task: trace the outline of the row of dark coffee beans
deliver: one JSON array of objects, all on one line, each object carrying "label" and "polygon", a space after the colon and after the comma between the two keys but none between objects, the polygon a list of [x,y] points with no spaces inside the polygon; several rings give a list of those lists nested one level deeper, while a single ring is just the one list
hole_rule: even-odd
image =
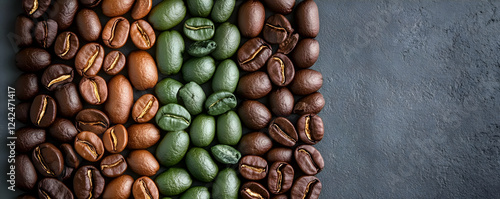
[{"label": "row of dark coffee beans", "polygon": [[[263,3],[257,0],[247,0],[240,6],[238,14],[238,24],[242,35],[248,39],[237,52],[237,58],[240,69],[246,72],[241,78],[236,91],[244,100],[238,108],[238,112],[244,125],[250,129],[257,131],[243,135],[238,147],[243,156],[240,161],[238,166],[241,176],[246,180],[240,189],[240,194],[244,199],[261,198],[285,198],[300,199],[318,198],[322,188],[320,180],[316,176],[324,167],[324,161],[320,153],[313,145],[322,140],[324,133],[323,120],[317,115],[325,105],[325,101],[321,93],[317,92],[323,84],[322,73],[308,68],[315,64],[319,55],[319,43],[314,38],[319,34],[319,16],[317,4],[312,0],[303,0],[295,7],[295,0],[264,0],[265,6],[275,13],[265,18],[266,9]],[[295,29],[285,15],[289,14],[294,12]],[[300,96],[299,100],[295,103],[295,98]]]}]

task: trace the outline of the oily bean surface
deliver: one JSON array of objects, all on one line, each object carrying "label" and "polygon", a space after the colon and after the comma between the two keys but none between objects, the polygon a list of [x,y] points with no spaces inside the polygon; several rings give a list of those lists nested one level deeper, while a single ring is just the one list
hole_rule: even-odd
[{"label": "oily bean surface", "polygon": [[69,83],[62,86],[55,91],[54,96],[56,100],[58,107],[57,106],[58,114],[59,115],[65,117],[71,118],[72,117],[80,111],[81,111],[83,107],[79,94],[77,87],[74,83]]},{"label": "oily bean surface", "polygon": [[302,115],[298,120],[296,126],[299,133],[299,136],[301,140],[307,144],[311,144],[312,145],[317,143],[322,140],[322,139],[324,135],[324,128],[323,121],[320,116],[313,114],[305,114],[307,115]]},{"label": "oily bean surface", "polygon": [[280,144],[286,146],[290,147],[294,146],[297,142],[299,137],[293,124],[287,119],[283,117],[277,117],[269,124],[268,131],[271,138]]},{"label": "oily bean surface", "polygon": [[49,135],[53,138],[54,138],[58,141],[63,142],[72,142],[78,133],[78,131],[74,125],[73,122],[67,119],[63,118],[56,118],[56,119],[53,123],[48,130]]},{"label": "oily bean surface", "polygon": [[237,58],[239,66],[242,70],[251,72],[260,69],[266,62],[272,53],[272,47],[268,44],[262,39],[258,37],[249,40],[243,44],[240,48],[237,53]]},{"label": "oily bean surface", "polygon": [[291,199],[318,199],[322,188],[322,185],[318,178],[314,176],[302,176],[297,179],[292,187],[290,195],[291,195]]},{"label": "oily bean surface", "polygon": [[281,53],[277,53],[272,56],[271,56],[267,62],[267,70],[270,79],[274,85],[283,87],[289,85],[293,80],[295,76],[295,71],[294,66],[291,60],[285,55]]},{"label": "oily bean surface", "polygon": [[256,182],[247,182],[241,186],[240,191],[240,195],[241,195],[243,199],[266,198],[270,198],[270,195],[268,191],[265,187],[260,184]]},{"label": "oily bean surface", "polygon": [[322,156],[318,150],[312,146],[310,145],[301,145],[296,148],[294,152],[294,157],[297,164],[302,171],[307,175],[315,175],[321,171],[324,167],[324,161]]},{"label": "oily bean surface", "polygon": [[273,144],[270,138],[265,134],[261,132],[254,132],[243,135],[238,146],[238,150],[240,151],[242,155],[262,155],[264,154],[272,148]]},{"label": "oily bean surface", "polygon": [[17,130],[16,131],[16,135],[17,139],[16,144],[16,151],[20,153],[25,153],[29,152],[33,149],[40,144],[44,143],[46,139],[46,132],[44,129],[40,129],[31,127],[24,127]]},{"label": "oily bean surface", "polygon": [[294,97],[293,95],[287,87],[282,87],[270,92],[269,99],[269,103],[272,113],[278,116],[288,116],[293,113],[294,103]]},{"label": "oily bean surface", "polygon": [[302,69],[304,70],[299,70],[296,72],[294,80],[291,83],[289,87],[291,92],[297,95],[308,95],[317,91],[322,87],[323,83],[323,77],[321,73],[315,70],[309,69]]},{"label": "oily bean surface", "polygon": [[258,99],[263,97],[267,95],[272,89],[272,85],[268,75],[264,72],[260,71],[256,71],[245,75],[240,78],[236,91],[236,93],[237,93],[244,98],[249,99]]},{"label": "oily bean surface", "polygon": [[306,0],[308,1],[304,1],[300,2],[296,8],[295,17],[296,22],[297,26],[297,30],[300,35],[304,37],[309,37],[313,38],[317,36],[319,32],[320,27],[319,14],[317,5],[314,1]]},{"label": "oily bean surface", "polygon": [[248,128],[258,130],[266,127],[270,121],[272,117],[272,115],[268,108],[263,104],[257,101],[251,100],[245,100],[247,101],[243,101],[238,109],[238,114],[241,119],[241,120]]},{"label": "oily bean surface", "polygon": [[87,9],[83,9],[78,12],[76,19],[77,27],[80,37],[87,41],[96,41],[99,37],[101,33],[102,27],[98,16],[93,10]]},{"label": "oily bean surface", "polygon": [[238,13],[238,27],[242,35],[246,37],[251,38],[258,36],[262,30],[265,22],[265,10],[264,6],[260,1],[256,0],[249,0],[242,4],[241,3]]},{"label": "oily bean surface", "polygon": [[245,179],[252,180],[259,180],[263,179],[267,176],[268,170],[268,164],[266,160],[261,157],[252,155],[249,155],[242,157],[238,165],[239,172]]},{"label": "oily bean surface", "polygon": [[77,13],[78,9],[78,1],[76,0],[53,0],[51,8],[48,11],[49,18],[55,20],[58,24],[58,29],[61,30],[67,29],[73,22]]}]

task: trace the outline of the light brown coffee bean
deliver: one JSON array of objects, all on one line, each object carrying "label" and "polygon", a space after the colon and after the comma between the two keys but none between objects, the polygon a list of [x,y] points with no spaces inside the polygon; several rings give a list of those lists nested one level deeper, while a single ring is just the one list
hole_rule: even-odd
[{"label": "light brown coffee bean", "polygon": [[127,129],[128,137],[128,141],[127,148],[134,149],[146,149],[152,146],[158,142],[161,136],[160,135],[160,131],[154,124],[150,123],[146,123],[142,124],[134,124],[128,127]]},{"label": "light brown coffee bean", "polygon": [[83,131],[77,135],[75,140],[74,143],[74,147],[77,153],[83,158],[88,161],[92,162],[96,162],[102,158],[104,153],[104,149],[103,144],[100,138],[95,134],[91,132],[87,131]]},{"label": "light brown coffee bean", "polygon": [[103,158],[100,164],[100,169],[102,173],[104,176],[113,178],[122,175],[126,170],[128,166],[126,161],[124,157],[120,154],[113,154]]},{"label": "light brown coffee bean", "polygon": [[117,124],[122,124],[126,123],[129,117],[130,113],[133,103],[133,91],[132,87],[130,83],[125,76],[121,75],[117,75],[111,79],[108,84],[108,97],[107,101],[104,106],[104,109],[109,117],[111,122]]},{"label": "light brown coffee bean", "polygon": [[123,151],[127,145],[128,143],[128,134],[127,130],[123,125],[119,124],[118,125],[111,127],[107,129],[102,138],[104,146],[108,152],[113,153],[119,153]]},{"label": "light brown coffee bean", "polygon": [[142,50],[146,50],[149,49],[155,44],[156,40],[156,36],[154,30],[150,24],[147,21],[143,20],[140,20],[133,22],[130,28],[130,36],[132,41],[136,47]]},{"label": "light brown coffee bean", "polygon": [[130,197],[134,181],[133,177],[132,177],[128,175],[123,175],[114,179],[106,185],[106,187],[102,195],[102,199],[127,199]]},{"label": "light brown coffee bean", "polygon": [[134,51],[129,54],[127,62],[128,68],[128,72],[130,81],[134,87],[138,90],[145,90],[154,87],[158,81],[158,74],[155,60],[153,58],[148,52],[144,51]]},{"label": "light brown coffee bean", "polygon": [[149,151],[145,150],[135,150],[131,152],[130,152],[127,158],[127,160],[128,164],[132,171],[139,175],[146,176],[152,176],[156,174],[160,167],[159,164],[156,159]]},{"label": "light brown coffee bean", "polygon": [[109,75],[115,75],[122,71],[123,67],[124,68],[126,63],[126,59],[125,55],[121,52],[116,50],[117,51],[112,51],[107,54],[104,60],[103,67],[104,72]]},{"label": "light brown coffee bean", "polygon": [[114,17],[123,15],[129,11],[132,7],[134,2],[134,0],[119,0],[121,1],[113,0],[103,0],[101,6],[102,4],[102,10],[103,14],[109,17]]},{"label": "light brown coffee bean", "polygon": [[135,4],[132,9],[131,14],[132,18],[136,20],[140,19],[148,15],[150,11],[152,8],[153,3],[152,0],[136,0]]},{"label": "light brown coffee bean", "polygon": [[134,121],[140,123],[144,123],[149,121],[153,118],[154,118],[156,114],[159,107],[159,103],[157,99],[154,95],[150,94],[146,94],[142,96],[135,102],[135,103],[132,109],[132,117]]},{"label": "light brown coffee bean", "polygon": [[110,19],[106,24],[102,32],[102,39],[104,44],[109,47],[115,49],[120,48],[124,46],[127,40],[129,35],[130,25],[129,21],[126,18],[122,17],[117,17]]},{"label": "light brown coffee bean", "polygon": [[141,198],[158,199],[159,197],[159,192],[157,187],[153,180],[152,180],[148,177],[143,176],[137,179],[134,183],[132,189],[132,191],[134,198]]},{"label": "light brown coffee bean", "polygon": [[83,77],[80,82],[79,86],[81,95],[87,103],[91,104],[92,105],[98,105],[102,104],[107,100],[108,94],[108,89],[106,83],[106,82],[102,77],[98,76],[90,76],[88,77]]},{"label": "light brown coffee bean", "polygon": [[75,60],[75,68],[78,73],[82,76],[96,76],[100,69],[101,69],[105,53],[104,49],[100,44],[96,43],[88,43],[81,48],[77,54]]}]

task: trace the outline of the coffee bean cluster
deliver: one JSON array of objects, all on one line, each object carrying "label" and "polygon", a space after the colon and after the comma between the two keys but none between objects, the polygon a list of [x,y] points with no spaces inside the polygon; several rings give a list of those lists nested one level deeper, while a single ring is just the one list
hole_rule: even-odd
[{"label": "coffee bean cluster", "polygon": [[[244,198],[285,198],[300,199],[318,198],[322,188],[320,180],[314,176],[324,168],[324,161],[320,153],[313,145],[317,143],[323,138],[324,133],[323,120],[317,115],[326,104],[322,94],[318,92],[323,83],[322,73],[309,68],[317,61],[319,54],[319,43],[314,38],[319,34],[319,16],[317,4],[312,0],[303,0],[295,7],[295,0],[263,0],[265,4],[274,14],[266,18],[264,4],[257,0],[247,0],[240,6],[238,14],[238,24],[242,35],[248,39],[237,52],[237,58],[240,69],[247,72],[240,79],[236,92],[244,100],[238,108],[238,112],[244,125],[255,132],[244,134],[238,146],[242,156],[238,166],[241,176],[247,180],[240,188],[240,195]],[[289,15],[294,11],[294,27],[284,15]]]}]

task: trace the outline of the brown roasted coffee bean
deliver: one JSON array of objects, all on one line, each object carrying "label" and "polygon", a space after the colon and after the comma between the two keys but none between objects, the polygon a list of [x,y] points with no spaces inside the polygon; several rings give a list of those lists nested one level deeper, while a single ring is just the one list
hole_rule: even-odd
[{"label": "brown roasted coffee bean", "polygon": [[72,142],[78,133],[78,131],[71,121],[67,119],[63,118],[57,118],[50,127],[48,131],[52,138],[54,138],[58,141],[63,142]]},{"label": "brown roasted coffee bean", "polygon": [[100,44],[96,43],[88,43],[81,48],[77,54],[75,60],[75,68],[78,73],[82,76],[94,76],[98,73],[102,66],[103,61],[105,52],[104,53],[104,49]]},{"label": "brown roasted coffee bean", "polygon": [[27,15],[32,17],[33,18],[38,18],[42,16],[48,8],[51,2],[51,0],[24,0],[22,1],[23,9]]},{"label": "brown roasted coffee bean", "polygon": [[317,36],[319,32],[320,27],[319,14],[317,4],[312,0],[305,0],[298,4],[297,8],[296,6],[295,18],[294,18],[296,22],[298,31],[299,34],[304,37],[311,37],[313,38]]},{"label": "brown roasted coffee bean", "polygon": [[274,12],[276,12],[285,15],[289,14],[292,12],[293,8],[295,5],[295,0],[264,0],[264,2],[267,6],[270,9]]},{"label": "brown roasted coffee bean", "polygon": [[270,121],[272,117],[272,115],[268,108],[263,104],[257,101],[251,100],[245,100],[247,101],[243,101],[238,109],[238,115],[240,116],[241,120],[245,125],[247,128],[258,130],[266,127]]},{"label": "brown roasted coffee bean", "polygon": [[265,134],[261,132],[254,132],[243,135],[238,146],[238,150],[240,151],[242,155],[259,155],[259,156],[264,154],[271,149],[273,145],[271,139]]},{"label": "brown roasted coffee bean", "polygon": [[242,97],[248,99],[258,99],[263,97],[267,95],[272,89],[272,85],[268,75],[264,72],[260,71],[256,71],[245,75],[240,78],[236,91],[236,93],[240,95]]},{"label": "brown roasted coffee bean", "polygon": [[299,70],[296,72],[294,80],[291,83],[289,87],[291,92],[297,95],[307,95],[313,93],[317,91],[322,87],[323,83],[323,77],[321,73],[317,71],[310,69],[302,69],[304,70]]},{"label": "brown roasted coffee bean", "polygon": [[[242,70],[252,72],[257,70],[261,68],[266,62],[272,53],[272,47],[268,44],[262,39],[258,37],[251,39],[244,43],[240,48],[237,53],[238,64]],[[247,2],[254,1],[251,0]]]},{"label": "brown roasted coffee bean", "polygon": [[78,12],[78,13],[76,17],[76,21],[79,34],[84,40],[89,41],[96,41],[99,37],[101,33],[102,27],[98,16],[93,10],[87,9],[83,9]]},{"label": "brown roasted coffee bean", "polygon": [[58,23],[58,29],[60,30],[64,30],[68,28],[72,23],[73,22],[78,9],[78,1],[76,0],[53,0],[50,8],[48,12],[50,18],[54,20]]},{"label": "brown roasted coffee bean", "polygon": [[54,121],[56,117],[57,113],[57,106],[55,100],[51,97],[47,95],[38,95],[33,101],[33,102],[30,109],[30,118],[32,123],[36,126],[44,128],[50,126]]},{"label": "brown roasted coffee bean", "polygon": [[287,87],[282,87],[270,92],[269,98],[269,102],[270,108],[272,113],[278,116],[288,116],[293,112],[294,104],[294,97]]},{"label": "brown roasted coffee bean", "polygon": [[46,48],[51,47],[57,36],[58,26],[57,22],[51,19],[48,19],[43,21],[39,21],[35,26],[34,35],[37,42],[42,48]]},{"label": "brown roasted coffee bean", "polygon": [[35,25],[33,21],[29,18],[24,15],[18,15],[15,22],[15,29],[14,33],[18,36],[15,39],[16,44],[20,47],[24,47],[29,46],[31,45],[33,41],[32,36],[32,30]]},{"label": "brown roasted coffee bean", "polygon": [[257,199],[255,198],[262,199],[266,199],[270,198],[270,195],[267,189],[265,188],[260,184],[256,182],[247,182],[241,186],[240,193],[243,199]]},{"label": "brown roasted coffee bean", "polygon": [[29,191],[33,189],[35,187],[38,177],[37,173],[34,166],[31,161],[28,155],[22,154],[18,154],[15,158],[15,176],[16,188],[19,188],[23,190]]},{"label": "brown roasted coffee bean", "polygon": [[324,135],[324,128],[322,119],[318,115],[312,114],[305,114],[307,115],[302,115],[298,120],[296,125],[298,130],[300,139],[304,142],[311,145],[315,144],[320,141],[321,141]]},{"label": "brown roasted coffee bean", "polygon": [[267,153],[266,158],[269,163],[278,162],[283,162],[292,163],[293,155],[293,150],[289,148],[273,148]]},{"label": "brown roasted coffee bean", "polygon": [[33,149],[40,144],[44,143],[46,140],[46,132],[44,129],[40,129],[29,127],[24,127],[19,129],[15,132],[17,139],[15,144],[16,148],[16,152],[23,153],[27,153],[31,151]]},{"label": "brown roasted coffee bean", "polygon": [[74,198],[73,194],[69,188],[62,182],[54,178],[45,178],[38,182],[38,197],[42,199],[72,199]]},{"label": "brown roasted coffee bean", "polygon": [[16,81],[15,85],[16,97],[20,100],[27,100],[32,98],[36,96],[39,92],[38,78],[36,74],[30,73],[25,73],[21,75],[20,75]]},{"label": "brown roasted coffee bean", "polygon": [[148,177],[143,176],[145,177],[141,177],[136,180],[135,181],[133,185],[132,190],[134,198],[139,198],[158,199],[159,197],[159,192],[157,187],[153,180],[152,180]]},{"label": "brown roasted coffee bean", "polygon": [[324,161],[321,154],[320,153],[317,149],[310,145],[301,145],[296,148],[294,152],[294,157],[299,167],[305,174],[310,175],[315,175],[321,171],[324,167]]},{"label": "brown roasted coffee bean", "polygon": [[272,81],[274,85],[284,87],[282,86],[286,86],[292,82],[295,76],[295,69],[293,64],[291,60],[285,55],[280,53],[277,53],[272,56],[271,56],[267,62],[267,71],[269,75],[270,80]]},{"label": "brown roasted coffee bean", "polygon": [[101,111],[96,109],[84,109],[77,114],[75,118],[75,127],[80,131],[89,131],[98,135],[102,134],[103,133],[107,130],[110,125],[110,123],[109,119],[107,115]]},{"label": "brown roasted coffee bean", "polygon": [[260,1],[256,0],[249,0],[240,5],[238,16],[238,26],[240,31],[242,35],[246,37],[251,38],[258,36],[262,30],[264,25],[265,19],[265,10],[264,6]]},{"label": "brown roasted coffee bean", "polygon": [[104,44],[109,47],[115,49],[120,48],[124,46],[127,40],[129,35],[130,25],[129,21],[126,18],[122,17],[117,17],[110,19],[106,24],[102,32],[102,39]]},{"label": "brown roasted coffee bean", "polygon": [[134,180],[131,176],[127,175],[123,175],[114,179],[106,185],[106,187],[102,195],[102,199],[126,199],[130,198],[133,184]]},{"label": "brown roasted coffee bean", "polygon": [[125,55],[121,52],[116,50],[117,51],[112,51],[107,54],[104,60],[103,67],[104,72],[109,75],[115,75],[122,71],[123,67],[124,68],[126,63],[126,59]]},{"label": "brown roasted coffee bean", "polygon": [[301,68],[308,68],[314,65],[317,60],[319,56],[320,51],[320,47],[318,41],[314,39],[308,38],[307,38],[298,42],[293,52],[292,53],[292,57],[296,67]]},{"label": "brown roasted coffee bean", "polygon": [[81,95],[86,102],[92,105],[98,105],[102,104],[107,100],[108,94],[108,88],[106,82],[102,77],[98,76],[88,76],[82,78],[79,85]]},{"label": "brown roasted coffee bean", "polygon": [[291,191],[290,196],[291,194],[291,199],[315,199],[319,198],[320,192],[321,194],[322,185],[318,178],[314,176],[302,176],[297,179],[294,184]]},{"label": "brown roasted coffee bean", "polygon": [[91,132],[87,131],[83,131],[77,135],[75,140],[74,142],[74,146],[76,151],[80,156],[86,160],[91,162],[95,162],[99,160],[103,157],[104,151],[103,143],[102,142],[100,138],[95,134]]},{"label": "brown roasted coffee bean", "polygon": [[29,118],[31,103],[29,102],[23,102],[16,105],[15,113],[15,116],[16,120],[21,122],[25,124],[29,122],[30,122],[30,116]]},{"label": "brown roasted coffee bean", "polygon": [[287,119],[283,117],[277,117],[270,123],[268,129],[270,137],[277,142],[285,146],[291,147],[295,145],[296,144],[298,140],[298,136],[295,128],[293,124]]},{"label": "brown roasted coffee bean", "polygon": [[154,87],[158,81],[158,74],[155,60],[148,52],[144,51],[134,51],[129,54],[127,61],[128,69],[128,73],[130,81],[134,87],[138,90],[145,90],[150,88],[154,88]]},{"label": "brown roasted coffee bean", "polygon": [[150,123],[145,123],[141,124],[133,124],[127,128],[128,138],[128,143],[127,148],[134,149],[146,149],[152,146],[158,142],[161,136],[160,131],[154,124]]},{"label": "brown roasted coffee bean", "polygon": [[274,14],[276,15],[273,15],[267,19],[263,29],[263,38],[268,42],[272,44],[279,44],[283,43],[286,39],[289,34],[290,36],[293,31],[294,31],[289,21],[283,15],[279,14]]},{"label": "brown roasted coffee bean", "polygon": [[129,81],[122,75],[117,75],[111,79],[108,84],[108,99],[104,106],[104,109],[107,113],[111,122],[117,124],[122,124],[126,123],[129,117],[130,113],[133,103],[133,90],[131,85]]},{"label": "brown roasted coffee bean", "polygon": [[149,151],[145,150],[135,150],[131,152],[128,154],[127,159],[128,164],[132,171],[139,175],[144,176],[152,176],[156,174],[160,167],[159,163],[156,159]]},{"label": "brown roasted coffee bean", "polygon": [[21,70],[25,72],[36,72],[42,70],[51,64],[51,57],[50,53],[43,49],[39,48],[28,47],[23,49],[16,53],[15,58],[16,66]]},{"label": "brown roasted coffee bean", "polygon": [[247,156],[242,157],[238,165],[239,172],[245,179],[252,180],[260,180],[265,178],[268,172],[268,164],[266,160],[258,156],[251,155],[247,155]]},{"label": "brown roasted coffee bean", "polygon": [[126,171],[127,167],[128,167],[124,157],[120,154],[113,154],[103,158],[100,164],[100,169],[102,173],[104,176],[112,178],[117,177],[121,175]]},{"label": "brown roasted coffee bean", "polygon": [[73,187],[75,195],[78,199],[94,199],[99,197],[103,191],[105,185],[105,181],[98,169],[92,166],[83,166],[77,170],[74,176],[73,181]]},{"label": "brown roasted coffee bean", "polygon": [[118,125],[111,127],[107,129],[102,138],[104,146],[108,152],[113,153],[119,153],[123,151],[127,145],[128,143],[128,134],[127,130],[123,125],[119,124]]},{"label": "brown roasted coffee bean", "polygon": [[288,163],[286,162],[274,162],[269,169],[268,180],[268,184],[269,192],[273,194],[281,194],[287,192],[292,186],[294,178],[294,170],[292,166]]},{"label": "brown roasted coffee bean", "polygon": [[288,199],[288,196],[286,194],[282,194],[280,195],[276,195],[271,199]]},{"label": "brown roasted coffee bean", "polygon": [[82,5],[86,7],[92,8],[97,6],[101,1],[102,0],[79,0]]},{"label": "brown roasted coffee bean", "polygon": [[80,111],[82,110],[82,103],[80,99],[79,94],[77,87],[74,83],[69,83],[62,86],[56,90],[54,95],[57,102],[58,108],[58,115],[65,117],[72,117]]},{"label": "brown roasted coffee bean", "polygon": [[277,52],[280,53],[282,53],[286,55],[293,51],[299,40],[299,35],[298,33],[294,33],[292,34],[287,36],[287,38],[283,43],[279,44],[279,48]]},{"label": "brown roasted coffee bean", "polygon": [[33,196],[26,193],[21,195],[17,197],[15,198],[17,199],[37,199],[37,198]]},{"label": "brown roasted coffee bean", "polygon": [[152,8],[153,3],[152,0],[136,0],[135,4],[132,9],[131,14],[132,18],[136,20],[140,19],[148,15],[148,14]]},{"label": "brown roasted coffee bean", "polygon": [[325,99],[324,99],[322,94],[318,92],[309,95],[301,99],[295,104],[294,109],[294,113],[299,114],[317,114],[322,110],[325,105]]},{"label": "brown roasted coffee bean", "polygon": [[44,143],[39,145],[33,150],[32,155],[32,161],[35,167],[39,173],[46,177],[55,177],[59,176],[62,172],[64,168],[64,159],[60,150],[56,148],[53,144],[49,143]]},{"label": "brown roasted coffee bean", "polygon": [[72,168],[78,168],[80,164],[81,159],[79,155],[78,155],[70,144],[65,143],[60,146],[60,148],[64,158],[64,164]]},{"label": "brown roasted coffee bean", "polygon": [[44,71],[44,72],[41,78],[41,82],[45,87],[48,91],[53,91],[65,84],[68,83],[72,82],[74,75],[73,68],[67,65],[61,64],[55,64],[50,66]]},{"label": "brown roasted coffee bean", "polygon": [[113,0],[103,0],[101,6],[102,4],[102,8],[103,14],[109,17],[114,17],[123,15],[129,11],[132,7],[134,2],[134,0],[123,0],[119,1]]},{"label": "brown roasted coffee bean", "polygon": [[73,173],[76,169],[74,168],[65,166],[65,168],[64,168],[62,173],[61,174],[58,178],[59,179],[63,181],[65,181],[71,178],[71,177]]},{"label": "brown roasted coffee bean", "polygon": [[75,56],[78,51],[79,47],[79,41],[78,37],[75,33],[67,31],[59,34],[56,39],[54,47],[55,54],[62,59],[67,60],[71,59]]},{"label": "brown roasted coffee bean", "polygon": [[154,118],[157,112],[159,107],[159,103],[157,99],[154,95],[150,94],[146,94],[142,96],[135,102],[135,103],[132,109],[132,117],[134,121],[140,123],[144,123],[149,121],[153,118]]},{"label": "brown roasted coffee bean", "polygon": [[[155,43],[156,42],[156,38],[153,27],[146,21],[144,20],[139,20],[132,23],[132,24],[130,28],[130,36],[132,41],[135,45],[138,48],[142,50],[146,50],[151,48]],[[152,1],[150,0],[142,0],[145,1]]]}]

